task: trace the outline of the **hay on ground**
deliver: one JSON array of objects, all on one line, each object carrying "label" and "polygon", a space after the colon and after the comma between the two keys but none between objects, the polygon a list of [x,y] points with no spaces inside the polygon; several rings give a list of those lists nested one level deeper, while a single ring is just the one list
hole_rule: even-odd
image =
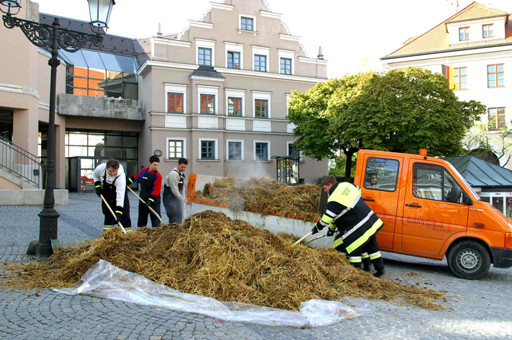
[{"label": "hay on ground", "polygon": [[74,248],[59,248],[47,261],[9,267],[10,275],[4,283],[12,287],[30,289],[51,287],[56,288],[69,287],[76,283],[87,270],[100,259],[106,260],[123,269],[140,274],[151,280],[184,292],[211,297],[221,301],[235,301],[290,310],[298,310],[301,302],[312,299],[341,300],[345,297],[357,297],[382,300],[437,310],[442,308],[438,301],[444,296],[438,291],[400,284],[381,278],[376,278],[367,273],[352,267],[341,254],[332,249],[315,249],[302,245],[291,247],[296,237],[286,234],[275,235],[265,230],[256,228],[241,220],[232,220],[222,213],[205,211],[188,218],[183,225],[169,225],[154,229],[145,228],[123,235],[118,228],[106,232],[98,239]]},{"label": "hay on ground", "polygon": [[207,183],[202,191],[196,191],[195,196],[197,199],[210,201],[220,204],[227,204],[230,209],[237,211],[251,211],[266,214],[277,214],[312,221],[318,216],[318,209],[320,197],[320,187],[313,184],[305,184],[294,186],[288,186],[281,182],[275,181],[269,178],[260,178],[254,177],[247,179],[228,177],[227,178],[217,179],[213,184]]}]

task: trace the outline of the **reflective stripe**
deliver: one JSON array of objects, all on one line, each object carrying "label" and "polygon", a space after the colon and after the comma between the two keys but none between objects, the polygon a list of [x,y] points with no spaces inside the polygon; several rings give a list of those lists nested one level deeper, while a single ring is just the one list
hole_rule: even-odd
[{"label": "reflective stripe", "polygon": [[380,251],[378,251],[369,255],[371,260],[381,257],[381,255]]},{"label": "reflective stripe", "polygon": [[361,256],[349,256],[348,259],[349,262],[362,262],[362,260]]},{"label": "reflective stripe", "polygon": [[363,259],[368,258],[370,257],[367,252],[363,252],[365,253],[362,253],[362,257]]},{"label": "reflective stripe", "polygon": [[121,214],[122,216],[123,212],[121,211],[117,211],[116,209],[116,213]]},{"label": "reflective stripe", "polygon": [[383,223],[379,218],[372,226],[371,228],[370,228],[360,237],[346,248],[349,254],[356,249],[365,243],[371,236],[375,234]]},{"label": "reflective stripe", "polygon": [[95,188],[97,188],[101,187],[101,183],[100,185],[96,185]]},{"label": "reflective stripe", "polygon": [[346,232],[343,236],[344,239],[348,237],[348,236],[354,232],[365,223],[367,222],[369,218],[373,215],[373,211],[370,211],[367,216],[352,228]]},{"label": "reflective stripe", "polygon": [[325,213],[327,215],[330,217],[335,217],[336,215],[336,214],[329,210],[326,210]]},{"label": "reflective stripe", "polygon": [[343,240],[341,237],[337,239],[333,242],[333,248],[335,248],[342,244],[343,244]]},{"label": "reflective stripe", "polygon": [[318,222],[324,227],[326,227],[330,225],[332,223],[323,222],[325,221],[321,220]]}]

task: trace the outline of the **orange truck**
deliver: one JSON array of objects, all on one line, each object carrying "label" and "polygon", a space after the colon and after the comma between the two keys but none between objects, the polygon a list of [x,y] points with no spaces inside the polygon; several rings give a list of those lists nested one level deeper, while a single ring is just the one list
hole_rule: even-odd
[{"label": "orange truck", "polygon": [[358,155],[354,183],[361,188],[362,198],[384,222],[384,226],[377,234],[378,242],[381,250],[439,260],[446,257],[449,268],[455,276],[467,279],[478,279],[487,273],[491,263],[498,268],[507,268],[512,266],[512,224],[501,212],[488,203],[481,200],[478,195],[450,163],[441,159],[427,156],[426,150],[421,150],[419,155],[367,150],[359,150]]}]

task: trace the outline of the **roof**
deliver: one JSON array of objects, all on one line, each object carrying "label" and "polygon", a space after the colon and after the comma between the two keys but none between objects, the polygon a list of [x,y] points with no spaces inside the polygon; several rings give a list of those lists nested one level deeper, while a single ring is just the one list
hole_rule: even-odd
[{"label": "roof", "polygon": [[[477,2],[473,2],[455,14],[418,37],[408,39],[400,48],[382,58],[384,60],[400,57],[443,52],[506,45],[512,45],[512,19],[512,15],[504,11],[491,8]],[[447,30],[446,25],[450,23],[471,20],[496,17],[506,16],[505,40],[499,40],[481,41],[464,44],[458,44],[451,46],[449,43],[449,36]]]},{"label": "roof", "polygon": [[453,165],[472,187],[507,187],[512,186],[512,170],[507,169],[485,161],[479,158],[472,156],[455,156],[453,157],[444,157],[443,159],[449,162]]},{"label": "roof", "polygon": [[220,78],[224,79],[224,78],[221,73],[217,72],[212,66],[208,66],[200,65],[192,74],[192,76],[208,77],[213,78]]},{"label": "roof", "polygon": [[[118,54],[130,55],[131,56],[136,56],[141,53],[144,53],[142,47],[140,47],[139,43],[136,39],[108,34],[103,34],[103,41],[101,46],[95,46],[91,44],[86,48],[96,50]],[[75,19],[57,16],[51,14],[39,13],[39,19],[40,23],[52,25],[55,18],[59,19],[60,27],[89,34],[96,34],[91,29],[89,22],[87,22]]]}]

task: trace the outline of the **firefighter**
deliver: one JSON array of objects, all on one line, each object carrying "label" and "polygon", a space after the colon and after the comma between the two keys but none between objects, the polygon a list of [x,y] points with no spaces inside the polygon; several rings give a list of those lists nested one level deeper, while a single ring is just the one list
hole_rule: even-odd
[{"label": "firefighter", "polygon": [[170,223],[183,223],[184,215],[184,206],[185,202],[184,191],[185,174],[184,173],[188,165],[188,161],[185,157],[178,160],[178,165],[168,174],[164,181],[163,203]]},{"label": "firefighter", "polygon": [[383,227],[383,223],[380,219],[368,206],[361,197],[360,189],[356,185],[347,182],[337,183],[335,176],[325,176],[322,182],[322,189],[329,194],[326,211],[322,218],[312,230],[313,235],[328,226],[326,236],[332,236],[336,233],[332,247],[341,252],[346,252],[348,260],[355,268],[362,268],[363,259],[366,259],[365,269],[370,270],[369,265],[368,258],[373,265],[376,271],[373,276],[380,277],[384,274],[384,265],[378,245],[376,237],[376,233]]},{"label": "firefighter", "polygon": [[142,227],[147,226],[148,218],[148,214],[150,215],[152,227],[155,228],[160,226],[160,220],[154,213],[150,211],[148,207],[151,207],[160,217],[160,195],[162,183],[162,177],[158,170],[160,160],[158,156],[153,155],[149,159],[149,166],[143,168],[133,177],[129,178],[129,182],[132,183],[136,182],[140,184],[140,197],[145,203],[139,201],[139,208],[137,226]]},{"label": "firefighter", "polygon": [[126,176],[122,165],[115,159],[109,159],[107,163],[103,163],[97,166],[93,173],[93,178],[95,182],[95,191],[98,196],[102,195],[115,213],[116,217],[113,216],[103,200],[102,201],[102,211],[104,215],[104,230],[110,229],[114,225],[120,222],[127,232],[131,230],[130,207],[126,187]]}]

